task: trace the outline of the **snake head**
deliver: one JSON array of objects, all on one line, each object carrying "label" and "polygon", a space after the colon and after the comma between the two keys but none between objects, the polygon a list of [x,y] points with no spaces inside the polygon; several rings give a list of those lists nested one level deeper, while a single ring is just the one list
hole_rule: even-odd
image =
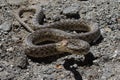
[{"label": "snake head", "polygon": [[57,49],[60,51],[64,52],[68,52],[74,54],[83,54],[84,55],[88,53],[90,48],[90,47],[89,43],[88,43],[85,41],[78,39],[66,39],[68,40],[63,40],[57,45]]}]

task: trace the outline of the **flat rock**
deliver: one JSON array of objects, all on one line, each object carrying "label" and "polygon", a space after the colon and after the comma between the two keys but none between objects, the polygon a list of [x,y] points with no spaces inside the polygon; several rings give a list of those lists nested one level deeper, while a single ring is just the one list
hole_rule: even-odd
[{"label": "flat rock", "polygon": [[0,30],[6,31],[10,31],[11,27],[11,22],[10,21],[6,21],[0,25]]},{"label": "flat rock", "polygon": [[63,9],[62,13],[68,17],[72,17],[77,18],[78,17],[79,19],[79,15],[78,11],[79,13],[78,7],[79,9],[79,5],[75,5],[68,7],[64,9]]}]

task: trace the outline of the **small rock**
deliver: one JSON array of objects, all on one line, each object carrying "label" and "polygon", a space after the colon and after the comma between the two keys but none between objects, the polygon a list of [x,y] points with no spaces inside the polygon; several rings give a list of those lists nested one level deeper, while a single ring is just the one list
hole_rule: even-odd
[{"label": "small rock", "polygon": [[94,60],[93,63],[94,64],[98,66],[99,64],[99,60]]},{"label": "small rock", "polygon": [[72,6],[65,8],[62,13],[68,17],[69,18],[79,18],[80,17],[78,12],[79,12],[78,8],[80,7],[78,6]]},{"label": "small rock", "polygon": [[[111,57],[114,58],[116,58],[118,54],[115,54]],[[116,53],[116,51],[114,52]]]},{"label": "small rock", "polygon": [[4,31],[10,31],[11,29],[11,22],[9,21],[8,21],[4,22],[4,23],[0,25],[0,29]]},{"label": "small rock", "polygon": [[76,64],[74,64],[73,67],[76,68],[79,66]]},{"label": "small rock", "polygon": [[9,33],[5,31],[4,34],[7,35]]},{"label": "small rock", "polygon": [[8,52],[12,52],[14,50],[13,47],[11,47],[7,49]]},{"label": "small rock", "polygon": [[71,64],[70,68],[77,68],[79,66],[76,64],[72,65]]},{"label": "small rock", "polygon": [[106,33],[107,32],[111,32],[111,29],[109,28],[105,28]]},{"label": "small rock", "polygon": [[64,67],[59,64],[57,64],[56,67],[58,69],[62,69]]},{"label": "small rock", "polygon": [[5,38],[4,38],[2,39],[1,40],[1,41],[5,41]]},{"label": "small rock", "polygon": [[115,54],[116,54],[120,55],[120,49],[119,48],[115,50]]}]

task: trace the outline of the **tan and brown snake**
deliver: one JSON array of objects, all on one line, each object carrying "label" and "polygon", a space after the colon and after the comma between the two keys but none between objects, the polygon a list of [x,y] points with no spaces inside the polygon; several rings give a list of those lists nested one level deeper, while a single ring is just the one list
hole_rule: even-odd
[{"label": "tan and brown snake", "polygon": [[[68,52],[74,54],[82,54],[84,55],[88,53],[90,48],[89,42],[90,43],[96,41],[100,36],[100,30],[97,24],[90,21],[78,20],[63,20],[52,23],[45,25],[41,25],[36,27],[38,28],[35,28],[40,30],[33,31],[32,29],[29,29],[29,26],[22,21],[18,15],[19,13],[18,14],[14,14],[17,20],[23,25],[27,27],[28,27],[28,30],[32,32],[33,33],[28,34],[25,39],[25,46],[24,50],[27,55],[34,57],[45,57],[58,54],[62,54],[64,52]],[[71,33],[67,31],[85,31],[85,33]],[[38,17],[42,15],[37,15],[36,18]],[[38,22],[37,19],[36,20],[36,22]],[[34,9],[30,9],[33,10],[34,12]],[[24,8],[23,12],[25,10]],[[50,43],[45,43],[48,42]],[[21,10],[22,12],[22,9]]]}]

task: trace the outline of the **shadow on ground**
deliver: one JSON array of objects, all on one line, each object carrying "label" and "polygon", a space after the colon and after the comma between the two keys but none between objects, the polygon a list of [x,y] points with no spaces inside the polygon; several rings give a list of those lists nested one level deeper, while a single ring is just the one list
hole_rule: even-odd
[{"label": "shadow on ground", "polygon": [[104,39],[102,35],[101,35],[97,41],[90,43],[91,47],[92,45],[96,45],[102,42],[103,38]]},{"label": "shadow on ground", "polygon": [[[98,59],[95,57],[94,56],[92,53],[88,53],[90,54],[85,55],[85,59],[83,62],[81,59],[77,60],[75,60],[75,58],[66,59],[63,65],[65,69],[71,71],[73,73],[75,80],[83,80],[82,77],[78,71],[76,69],[78,68],[72,67],[73,68],[69,67],[75,64],[77,64],[79,66],[89,66],[93,65],[93,60]],[[49,64],[54,61],[55,61],[59,58],[64,56],[71,55],[68,53],[64,54],[62,54],[49,57],[44,58],[40,58],[36,59],[37,58],[29,57],[33,62],[35,62]]]},{"label": "shadow on ground", "polygon": [[28,58],[29,58],[34,62],[42,63],[49,64],[52,62],[53,62],[62,57],[69,55],[72,55],[69,53],[62,53],[64,54],[55,55],[47,57],[41,58],[36,58],[28,56]]},{"label": "shadow on ground", "polygon": [[72,68],[69,66],[76,64],[79,66],[89,66],[93,65],[93,60],[97,59],[91,54],[93,53],[88,53],[90,54],[85,55],[85,60],[84,61],[78,60],[77,61],[73,58],[69,59],[66,59],[64,64],[63,65],[65,69],[71,71],[74,75],[75,80],[83,80],[82,77],[78,71],[76,69],[78,68],[72,67]]}]

